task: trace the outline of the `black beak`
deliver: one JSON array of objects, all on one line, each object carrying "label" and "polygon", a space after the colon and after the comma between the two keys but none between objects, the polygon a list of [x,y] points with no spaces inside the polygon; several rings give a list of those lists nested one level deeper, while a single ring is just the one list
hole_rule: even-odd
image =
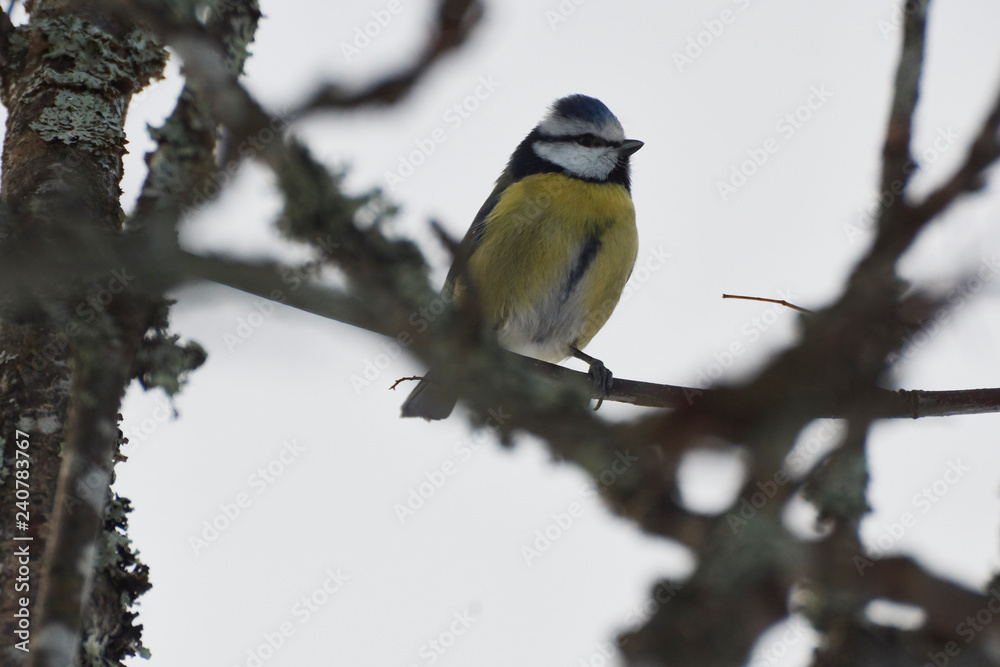
[{"label": "black beak", "polygon": [[644,144],[644,142],[637,140],[625,140],[619,149],[621,157],[628,157],[640,149]]}]

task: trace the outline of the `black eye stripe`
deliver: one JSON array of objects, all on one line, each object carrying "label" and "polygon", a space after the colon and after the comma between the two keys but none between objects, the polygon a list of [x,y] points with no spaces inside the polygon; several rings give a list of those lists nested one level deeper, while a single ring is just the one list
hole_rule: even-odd
[{"label": "black eye stripe", "polygon": [[556,135],[558,136],[543,135],[539,138],[543,141],[558,143],[578,143],[590,147],[617,147],[623,144],[619,141],[610,141],[589,133],[582,135]]}]

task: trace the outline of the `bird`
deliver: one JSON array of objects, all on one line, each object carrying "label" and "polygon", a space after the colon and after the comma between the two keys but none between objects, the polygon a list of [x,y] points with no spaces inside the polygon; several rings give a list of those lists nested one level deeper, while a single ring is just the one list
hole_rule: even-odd
[{"label": "bird", "polygon": [[[614,376],[601,361],[582,351],[610,317],[632,272],[638,253],[638,235],[630,181],[630,157],[645,144],[626,137],[620,121],[601,100],[586,95],[574,94],[556,100],[539,123],[518,145],[463,239],[441,294],[446,299],[461,298],[466,278],[471,281],[485,321],[494,328],[500,345],[514,352],[556,364],[572,356],[588,363],[590,374],[603,394],[611,390]],[[402,405],[402,416],[435,420],[449,417],[457,400],[455,393],[435,377],[433,369],[426,374]]]}]

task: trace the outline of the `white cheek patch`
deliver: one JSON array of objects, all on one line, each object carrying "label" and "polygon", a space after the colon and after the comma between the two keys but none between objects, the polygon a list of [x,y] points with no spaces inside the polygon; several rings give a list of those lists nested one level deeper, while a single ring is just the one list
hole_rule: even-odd
[{"label": "white cheek patch", "polygon": [[582,178],[598,180],[605,180],[617,164],[618,152],[617,148],[604,146],[585,147],[573,142],[562,141],[558,142],[536,141],[532,146],[535,153],[539,156],[561,167],[571,174]]}]

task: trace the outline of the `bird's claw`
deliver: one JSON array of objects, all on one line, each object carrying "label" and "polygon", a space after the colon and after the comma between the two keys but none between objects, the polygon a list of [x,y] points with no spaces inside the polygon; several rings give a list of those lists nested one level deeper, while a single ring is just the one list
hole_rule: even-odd
[{"label": "bird's claw", "polygon": [[[589,372],[597,387],[605,396],[609,394],[613,385],[613,373],[599,360],[595,360],[590,364]],[[597,411],[603,403],[604,397],[598,397],[598,401],[593,411]]]}]

